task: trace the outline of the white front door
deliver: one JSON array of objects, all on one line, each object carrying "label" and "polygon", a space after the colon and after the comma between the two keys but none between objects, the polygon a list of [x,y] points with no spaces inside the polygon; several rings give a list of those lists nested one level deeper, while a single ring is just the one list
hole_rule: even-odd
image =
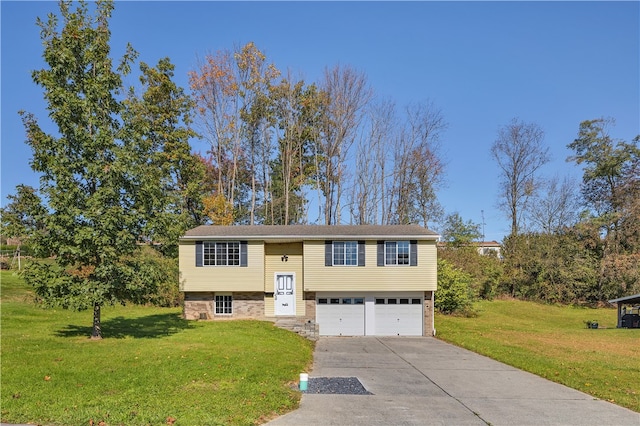
[{"label": "white front door", "polygon": [[295,315],[295,275],[292,273],[276,273],[274,286],[275,288],[274,294],[275,304],[275,315],[282,315],[291,316]]}]

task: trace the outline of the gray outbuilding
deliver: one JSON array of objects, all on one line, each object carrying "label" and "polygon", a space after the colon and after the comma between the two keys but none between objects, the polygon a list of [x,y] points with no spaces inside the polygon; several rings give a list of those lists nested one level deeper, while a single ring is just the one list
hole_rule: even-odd
[{"label": "gray outbuilding", "polygon": [[618,315],[617,328],[640,328],[640,294],[636,294],[630,296],[609,300],[609,303],[613,303],[617,304],[618,310]]}]

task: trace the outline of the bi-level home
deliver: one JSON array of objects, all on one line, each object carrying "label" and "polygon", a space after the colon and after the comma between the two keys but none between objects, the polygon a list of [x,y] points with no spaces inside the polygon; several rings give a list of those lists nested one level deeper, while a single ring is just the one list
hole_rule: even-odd
[{"label": "bi-level home", "polygon": [[437,285],[436,233],[417,225],[364,226],[328,226],[310,225],[266,226],[200,226],[190,230],[179,240],[180,287],[185,296],[184,314],[187,319],[275,319],[279,317],[299,318],[319,324],[319,335],[356,336],[370,335],[385,336],[429,336],[433,334],[434,293]]}]

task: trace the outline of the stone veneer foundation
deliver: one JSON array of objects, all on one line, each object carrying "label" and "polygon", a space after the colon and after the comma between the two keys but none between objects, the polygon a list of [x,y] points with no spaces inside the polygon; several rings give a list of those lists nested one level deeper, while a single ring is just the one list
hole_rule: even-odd
[{"label": "stone veneer foundation", "polygon": [[[190,320],[206,319],[213,320],[238,319],[266,319],[264,312],[265,310],[264,293],[258,292],[252,292],[232,293],[233,299],[233,314],[229,315],[214,315],[214,301],[215,293],[211,292],[187,292],[185,295],[183,315],[185,319]],[[424,314],[423,331],[423,336],[431,336],[434,328],[433,319],[433,293],[427,290],[424,294],[424,306],[423,310]],[[300,319],[315,320],[316,314],[316,292],[305,292],[304,296],[305,312],[305,318]]]},{"label": "stone veneer foundation", "polygon": [[423,313],[424,317],[423,328],[423,336],[432,336],[434,332],[434,326],[433,317],[434,311],[433,296],[433,292],[429,291],[425,291],[424,296],[424,300]]},{"label": "stone veneer foundation", "polygon": [[265,318],[264,311],[265,313],[264,293],[258,292],[230,293],[233,297],[233,313],[230,315],[215,315],[214,311],[215,299],[215,293],[211,292],[187,292],[185,295],[183,314],[184,318],[188,320],[207,319],[223,320],[226,319],[245,319],[249,318],[256,319],[261,319]]},{"label": "stone veneer foundation", "polygon": [[305,312],[305,316],[315,321],[316,315],[316,292],[305,292],[304,295]]}]

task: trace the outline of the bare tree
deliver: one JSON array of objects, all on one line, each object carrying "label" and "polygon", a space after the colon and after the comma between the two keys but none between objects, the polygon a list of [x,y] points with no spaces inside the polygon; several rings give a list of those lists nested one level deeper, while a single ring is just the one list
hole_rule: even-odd
[{"label": "bare tree", "polygon": [[389,223],[398,224],[406,224],[411,222],[410,200],[413,189],[411,185],[413,178],[414,171],[412,154],[413,148],[413,142],[410,132],[406,129],[402,129],[398,134],[394,141],[393,148],[393,170],[390,190],[388,192],[388,198],[391,205],[391,209],[388,216]]},{"label": "bare tree", "polygon": [[350,206],[351,222],[358,225],[367,224],[375,224],[375,213],[377,206],[375,202],[377,186],[373,182],[377,179],[378,171],[377,163],[374,160],[374,151],[376,148],[376,140],[369,140],[362,138],[357,147],[354,182]]},{"label": "bare tree", "polygon": [[395,104],[388,100],[382,100],[371,104],[367,110],[366,119],[366,130],[358,145],[356,160],[356,167],[351,206],[352,223],[361,224],[383,224],[387,223],[388,212],[386,194],[386,186],[389,180],[385,174],[391,167],[393,150],[389,148],[390,144],[395,138],[396,127]]},{"label": "bare tree", "polygon": [[351,220],[356,223],[393,224],[420,223],[425,226],[441,217],[443,210],[437,199],[436,193],[444,181],[444,163],[439,152],[440,138],[447,125],[440,110],[429,101],[411,105],[405,109],[404,122],[399,122],[396,118],[395,104],[390,101],[377,101],[368,110],[365,137],[359,142],[356,160],[356,170],[351,203]]},{"label": "bare tree", "polygon": [[577,189],[579,185],[574,179],[567,177],[561,180],[558,176],[555,176],[544,183],[542,187],[544,194],[540,194],[536,196],[534,201],[529,208],[529,216],[532,223],[540,229],[543,233],[550,234],[555,233],[564,228],[574,225],[578,217],[579,198]]},{"label": "bare tree", "polygon": [[391,223],[422,223],[426,228],[430,221],[436,220],[443,215],[443,210],[437,199],[436,193],[444,181],[444,163],[439,152],[440,136],[447,126],[441,111],[430,102],[410,105],[406,110],[406,127],[399,132],[394,145],[394,151],[392,196],[394,200]]},{"label": "bare tree", "polygon": [[497,138],[491,148],[491,153],[500,170],[500,206],[507,214],[511,221],[511,235],[516,236],[529,200],[535,193],[539,186],[539,182],[536,175],[539,169],[549,161],[548,148],[543,145],[544,133],[541,127],[534,123],[526,123],[515,118],[510,123],[499,129]]},{"label": "bare tree", "polygon": [[372,93],[364,74],[349,67],[342,67],[338,65],[330,69],[325,69],[323,81],[320,86],[325,101],[323,118],[321,123],[320,148],[322,162],[320,166],[324,180],[321,184],[324,197],[324,208],[325,224],[335,224],[340,223],[340,203],[344,188],[346,172],[346,163],[350,149],[354,142],[360,123],[364,107],[370,100]]},{"label": "bare tree", "polygon": [[199,61],[198,69],[189,73],[190,84],[198,110],[197,123],[201,128],[205,137],[211,144],[210,152],[213,165],[216,172],[216,197],[222,197],[225,202],[234,207],[237,186],[236,182],[241,151],[241,130],[239,114],[242,100],[238,88],[236,65],[233,53],[227,50],[223,50],[206,56],[204,60]]},{"label": "bare tree", "polygon": [[413,156],[415,170],[413,180],[413,209],[416,217],[426,228],[430,222],[437,221],[443,214],[443,209],[437,199],[436,192],[444,183],[445,165],[440,153],[440,139],[443,132],[448,126],[441,111],[431,102],[426,102],[419,104],[414,104],[407,109],[408,118],[410,127],[416,141]]}]

